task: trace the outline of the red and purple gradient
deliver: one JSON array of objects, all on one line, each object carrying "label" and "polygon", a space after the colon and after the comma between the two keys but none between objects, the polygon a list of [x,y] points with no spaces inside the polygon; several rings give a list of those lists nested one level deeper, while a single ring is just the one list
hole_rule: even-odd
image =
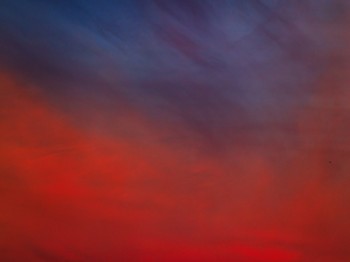
[{"label": "red and purple gradient", "polygon": [[78,1],[2,0],[0,4],[0,262],[44,261],[193,262],[350,262],[350,87],[350,36],[349,5],[346,0],[298,1],[261,0],[201,1],[197,0],[97,1]]}]

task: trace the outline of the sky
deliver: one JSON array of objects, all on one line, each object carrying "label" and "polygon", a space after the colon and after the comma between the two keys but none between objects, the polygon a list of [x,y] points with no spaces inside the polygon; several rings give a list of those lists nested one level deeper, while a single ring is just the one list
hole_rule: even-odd
[{"label": "sky", "polygon": [[94,261],[159,262],[163,261],[308,262],[350,262],[350,179],[350,144],[349,71],[349,3],[345,0],[310,0],[300,1],[278,0],[125,0],[111,1],[1,0],[0,5],[0,260],[5,262],[30,261]]}]

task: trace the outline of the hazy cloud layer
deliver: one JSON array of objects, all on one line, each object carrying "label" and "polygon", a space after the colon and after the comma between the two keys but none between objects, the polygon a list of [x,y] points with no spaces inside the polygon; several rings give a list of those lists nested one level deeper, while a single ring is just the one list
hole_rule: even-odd
[{"label": "hazy cloud layer", "polygon": [[349,60],[348,5],[346,1],[280,1],[276,0],[222,1],[69,1],[16,1],[2,0],[0,7],[0,261],[200,261],[236,261],[345,262],[350,259],[349,189],[350,153],[349,129]]}]

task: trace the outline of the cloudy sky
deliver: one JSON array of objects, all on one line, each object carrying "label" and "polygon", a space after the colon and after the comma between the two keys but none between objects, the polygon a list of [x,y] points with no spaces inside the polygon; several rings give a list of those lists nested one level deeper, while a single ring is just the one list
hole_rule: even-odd
[{"label": "cloudy sky", "polygon": [[299,1],[267,0],[125,0],[111,1],[1,0],[0,5],[0,260],[5,261],[157,261],[320,262],[345,262],[350,260],[350,177],[350,113],[349,102],[350,97],[349,6],[346,0],[311,0]]}]

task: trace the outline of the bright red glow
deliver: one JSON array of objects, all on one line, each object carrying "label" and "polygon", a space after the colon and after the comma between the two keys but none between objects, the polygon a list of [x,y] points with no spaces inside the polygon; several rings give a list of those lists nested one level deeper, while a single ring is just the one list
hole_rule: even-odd
[{"label": "bright red glow", "polygon": [[[295,152],[284,151],[288,163],[274,162],[258,148],[241,148],[225,158],[215,157],[179,146],[163,143],[159,137],[166,137],[168,129],[158,130],[140,113],[129,111],[122,120],[127,133],[107,134],[95,126],[90,129],[76,124],[66,115],[44,101],[36,90],[16,80],[14,76],[2,74],[1,79],[0,166],[1,170],[0,199],[0,243],[5,261],[36,261],[37,257],[45,261],[118,261],[163,261],[187,261],[308,262],[312,261],[323,262],[345,261],[343,257],[348,257],[349,235],[349,213],[344,200],[349,198],[348,182],[343,176],[349,170],[344,151],[328,147],[330,140],[335,139],[332,134],[345,137],[345,130],[336,127],[342,122],[342,107],[335,112],[336,117],[325,120],[311,109],[302,114],[298,130],[299,144]],[[278,155],[280,149],[273,144],[265,152]],[[320,130],[329,127],[329,137],[323,138]],[[337,177],[329,177],[329,169],[336,170]],[[327,95],[327,90],[321,91],[318,99]],[[324,108],[324,115],[332,114],[328,108]],[[340,146],[349,146],[344,140]]]}]

